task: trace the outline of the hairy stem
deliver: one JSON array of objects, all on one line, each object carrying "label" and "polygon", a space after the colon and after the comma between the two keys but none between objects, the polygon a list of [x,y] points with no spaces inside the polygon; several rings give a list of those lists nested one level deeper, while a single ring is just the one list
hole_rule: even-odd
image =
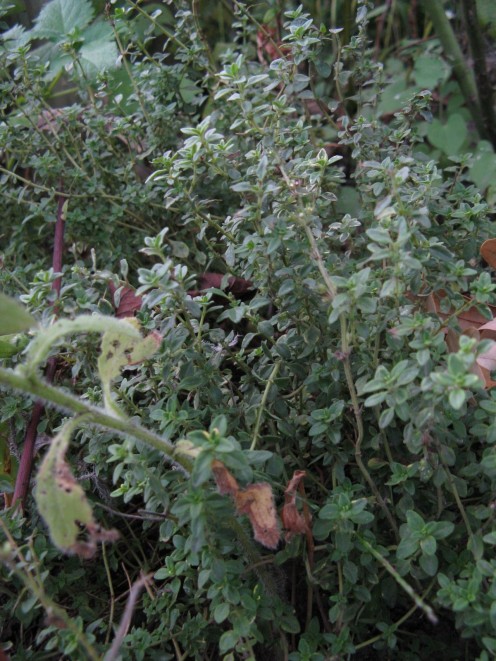
[{"label": "hairy stem", "polygon": [[110,415],[102,409],[93,406],[62,390],[52,386],[35,375],[22,375],[12,370],[0,367],[0,384],[27,393],[48,403],[60,409],[80,415],[87,414],[90,423],[113,430],[117,433],[126,436],[131,436],[158,450],[172,463],[188,475],[191,469],[191,462],[186,457],[174,455],[175,448],[173,444],[166,439],[150,431],[135,421],[127,418],[118,418]]}]

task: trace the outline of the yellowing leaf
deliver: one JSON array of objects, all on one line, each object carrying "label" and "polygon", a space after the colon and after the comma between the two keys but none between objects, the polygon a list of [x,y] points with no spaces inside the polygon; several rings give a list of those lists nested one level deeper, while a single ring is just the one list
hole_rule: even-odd
[{"label": "yellowing leaf", "polygon": [[[104,530],[94,520],[92,511],[83,490],[74,478],[65,457],[71,434],[79,420],[75,419],[65,424],[52,442],[38,472],[35,499],[40,513],[49,528],[50,536],[54,544],[65,553],[78,555],[84,558],[91,558],[96,551],[97,541],[115,541],[119,534],[114,530]],[[87,540],[79,539],[81,532],[87,532]]]}]

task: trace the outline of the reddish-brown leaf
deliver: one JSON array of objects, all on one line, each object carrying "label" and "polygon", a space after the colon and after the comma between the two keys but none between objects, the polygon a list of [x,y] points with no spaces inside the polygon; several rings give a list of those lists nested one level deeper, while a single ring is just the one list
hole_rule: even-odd
[{"label": "reddish-brown leaf", "polygon": [[[116,318],[132,317],[136,311],[140,311],[142,304],[142,298],[136,295],[134,289],[126,285],[121,285],[120,287],[116,287],[112,281],[108,281],[108,285],[116,311]],[[119,296],[118,305],[115,305],[115,295],[118,290]]]},{"label": "reddish-brown leaf", "polygon": [[286,531],[284,540],[288,541],[296,534],[304,534],[309,532],[309,526],[305,518],[298,510],[296,504],[296,494],[300,483],[306,474],[306,471],[295,471],[285,491],[285,503],[282,509],[281,515],[283,527]]},{"label": "reddish-brown leaf", "polygon": [[234,496],[239,491],[239,487],[237,482],[233,475],[228,470],[223,463],[215,459],[212,463],[212,470],[219,492],[224,495],[226,494]]},{"label": "reddish-brown leaf", "polygon": [[[210,272],[202,273],[198,278],[198,290],[194,290],[187,292],[192,296],[198,295],[203,291],[211,288],[222,289],[223,279],[225,278],[225,274]],[[233,294],[237,298],[242,298],[253,290],[254,286],[251,281],[235,276],[228,276],[226,291]]]},{"label": "reddish-brown leaf", "polygon": [[[479,313],[475,306],[463,311],[457,316],[457,320],[462,330],[472,327],[478,328],[480,325],[485,323],[487,319]],[[437,294],[431,294],[427,297],[426,304],[427,311],[436,313],[443,320],[449,318],[455,311],[451,310],[447,313],[441,311],[441,301],[444,297],[442,292],[438,292]],[[489,306],[494,316],[496,316],[496,307],[492,306]],[[465,301],[470,302],[471,300],[469,296],[464,296]]]},{"label": "reddish-brown leaf", "polygon": [[482,245],[480,249],[480,253],[483,258],[489,266],[496,269],[496,239],[487,239]]},{"label": "reddish-brown leaf", "polygon": [[490,371],[496,371],[496,343],[494,343],[489,350],[478,356],[477,361],[480,366]]}]

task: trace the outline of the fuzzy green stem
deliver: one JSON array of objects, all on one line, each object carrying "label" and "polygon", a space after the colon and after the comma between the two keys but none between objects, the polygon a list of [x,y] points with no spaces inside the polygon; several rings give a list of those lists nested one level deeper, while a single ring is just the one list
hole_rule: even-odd
[{"label": "fuzzy green stem", "polygon": [[110,415],[102,409],[95,407],[60,389],[54,387],[34,375],[23,375],[8,369],[0,368],[0,385],[7,386],[16,390],[22,391],[46,402],[60,409],[80,415],[88,414],[90,423],[113,430],[117,433],[126,436],[131,436],[158,450],[169,459],[171,463],[187,473],[191,471],[192,466],[190,460],[183,456],[174,456],[175,447],[171,442],[143,427],[138,423],[127,418],[118,418]]},{"label": "fuzzy green stem", "polygon": [[141,337],[139,330],[134,325],[109,316],[85,315],[81,315],[73,319],[62,319],[56,322],[51,326],[43,330],[43,333],[39,333],[30,345],[27,354],[26,362],[22,369],[26,374],[32,374],[47,358],[55,342],[62,337],[71,334],[85,332],[96,332],[105,333],[109,331],[125,335],[128,337],[138,339]]},{"label": "fuzzy green stem", "polygon": [[438,619],[433,610],[413,589],[400,575],[394,567],[384,558],[380,552],[361,536],[357,535],[358,540],[365,550],[369,552],[386,570],[412,599],[417,607],[423,611],[431,623],[436,624]]}]

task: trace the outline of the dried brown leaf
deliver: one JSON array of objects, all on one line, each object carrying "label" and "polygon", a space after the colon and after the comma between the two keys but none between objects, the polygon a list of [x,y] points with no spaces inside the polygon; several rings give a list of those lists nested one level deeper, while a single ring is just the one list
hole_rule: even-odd
[{"label": "dried brown leaf", "polygon": [[118,289],[111,280],[108,284],[113,301],[116,292],[119,288],[119,304],[115,306],[117,318],[132,317],[136,311],[140,311],[142,304],[142,298],[136,295],[134,289],[126,285],[121,285]]},{"label": "dried brown leaf", "polygon": [[496,343],[494,343],[489,350],[480,355],[477,359],[477,363],[482,367],[489,371],[496,371]]},{"label": "dried brown leaf", "polygon": [[212,463],[212,470],[218,489],[221,494],[235,495],[239,490],[239,486],[235,478],[228,470],[223,463],[215,459]]},{"label": "dried brown leaf", "polygon": [[280,540],[280,531],[278,523],[276,510],[271,486],[267,483],[256,483],[248,486],[245,490],[241,490],[236,493],[234,497],[236,508],[238,512],[248,515],[254,532],[254,538],[268,548],[273,549],[277,547]]},{"label": "dried brown leaf", "polygon": [[487,239],[482,245],[480,249],[480,254],[490,267],[496,268],[496,239]]}]

